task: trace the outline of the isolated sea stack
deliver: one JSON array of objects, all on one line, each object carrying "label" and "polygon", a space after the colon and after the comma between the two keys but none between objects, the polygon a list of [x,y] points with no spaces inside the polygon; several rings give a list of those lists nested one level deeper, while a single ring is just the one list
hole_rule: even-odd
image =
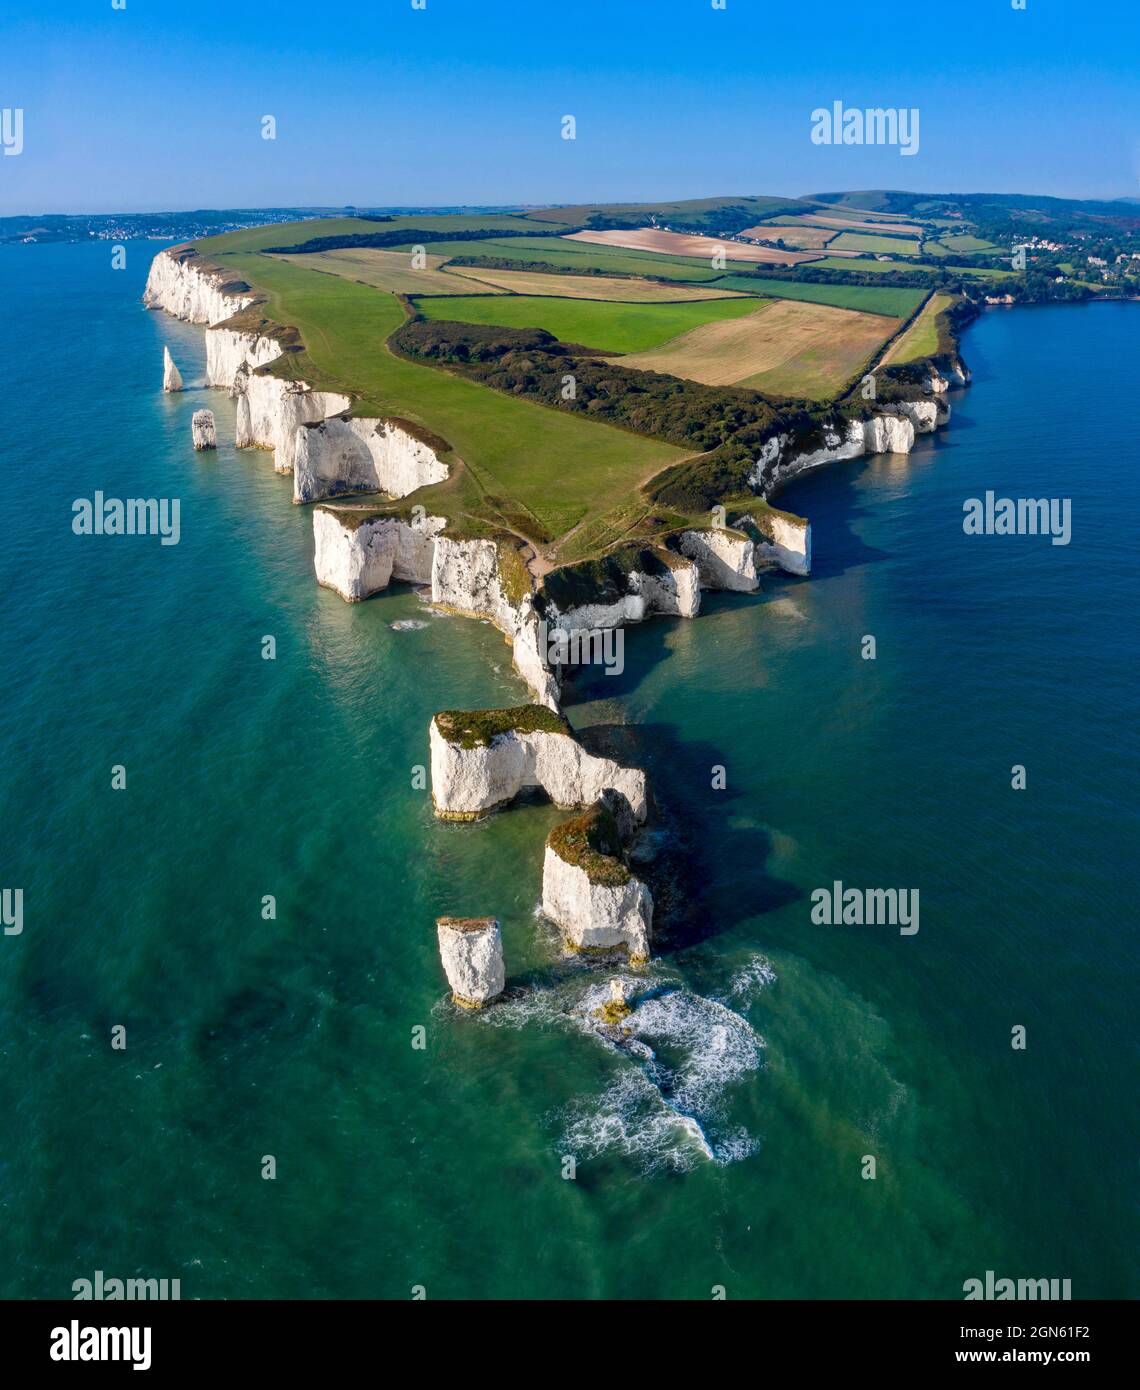
[{"label": "isolated sea stack", "polygon": [[436,920],[441,960],[456,1004],[466,1008],[480,1009],[503,992],[505,975],[500,926],[495,918],[462,918],[442,917]]},{"label": "isolated sea stack", "polygon": [[171,356],[169,349],[164,346],[164,359],[163,390],[167,392],[174,392],[183,390],[183,383],[181,375]]},{"label": "isolated sea stack", "polygon": [[193,412],[192,421],[192,429],[193,445],[195,450],[216,449],[216,433],[215,418],[212,410],[204,409]]}]

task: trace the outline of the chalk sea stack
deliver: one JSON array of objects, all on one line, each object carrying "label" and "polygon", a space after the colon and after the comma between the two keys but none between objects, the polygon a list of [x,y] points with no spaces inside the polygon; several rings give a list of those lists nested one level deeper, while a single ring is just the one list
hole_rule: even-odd
[{"label": "chalk sea stack", "polygon": [[181,375],[171,356],[169,348],[164,347],[163,391],[168,392],[176,392],[183,390],[183,383]]},{"label": "chalk sea stack", "polygon": [[573,952],[606,952],[624,948],[633,965],[648,961],[654,902],[647,886],[634,876],[625,864],[621,828],[605,797],[586,812],[554,828],[547,839],[544,859],[542,914],[561,928],[566,947]]},{"label": "chalk sea stack", "polygon": [[437,930],[441,960],[456,1004],[462,1007],[475,1009],[482,1008],[501,994],[505,984],[505,975],[500,925],[494,917],[466,918],[442,917],[437,919]]},{"label": "chalk sea stack", "polygon": [[215,418],[213,412],[207,409],[194,412],[192,419],[192,429],[193,445],[196,450],[216,449],[216,433]]}]

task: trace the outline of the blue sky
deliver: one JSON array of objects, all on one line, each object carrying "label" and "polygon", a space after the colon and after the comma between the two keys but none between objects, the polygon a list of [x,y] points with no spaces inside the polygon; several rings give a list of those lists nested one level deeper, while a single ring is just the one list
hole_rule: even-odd
[{"label": "blue sky", "polygon": [[[674,198],[761,192],[796,194],[846,188],[891,187],[938,191],[1016,191],[1099,197],[1140,196],[1140,3],[1027,0],[1023,12],[1004,0],[919,5],[898,0],[815,0],[809,5],[756,0],[632,0],[431,0],[417,11],[410,0],[244,0],[128,0],[121,11],[108,0],[5,0],[0,23],[0,106],[24,110],[24,153],[0,159],[0,213],[316,205],[432,205]],[[811,111],[839,100],[851,106],[919,108],[920,148],[913,158],[883,146],[817,146],[810,141]],[[561,139],[561,117],[576,116],[577,140]],[[260,120],[274,115],[278,139],[262,140]]]}]

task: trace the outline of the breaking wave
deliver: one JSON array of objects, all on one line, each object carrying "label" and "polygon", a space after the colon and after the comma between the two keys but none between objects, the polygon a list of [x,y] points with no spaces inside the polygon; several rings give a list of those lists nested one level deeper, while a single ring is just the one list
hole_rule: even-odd
[{"label": "breaking wave", "polygon": [[[580,974],[563,984],[510,996],[484,1015],[487,1024],[502,1027],[570,1027],[595,1038],[618,1058],[618,1071],[601,1092],[578,1095],[550,1118],[561,1129],[560,1152],[588,1160],[609,1153],[634,1159],[644,1171],[685,1171],[704,1161],[727,1165],[750,1155],[760,1143],[741,1126],[732,1124],[727,1114],[734,1084],[761,1067],[764,1043],[745,1018],[723,1002],[696,994],[658,968],[649,977],[611,972],[584,982]],[[609,981],[620,978],[634,997],[643,996],[619,1027],[608,1026],[593,1014],[610,996]],[[748,976],[750,989],[759,976],[751,963]]]}]

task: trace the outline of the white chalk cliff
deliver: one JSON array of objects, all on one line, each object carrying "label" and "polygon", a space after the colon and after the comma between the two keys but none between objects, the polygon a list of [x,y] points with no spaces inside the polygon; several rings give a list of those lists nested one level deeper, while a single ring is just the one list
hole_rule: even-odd
[{"label": "white chalk cliff", "polygon": [[950,416],[950,404],[938,397],[922,400],[897,402],[887,408],[907,416],[913,426],[916,434],[933,432],[947,422]]},{"label": "white chalk cliff", "polygon": [[294,450],[294,502],[305,503],[352,491],[380,491],[398,499],[424,486],[445,480],[450,473],[431,447],[391,421],[372,418],[333,418],[302,426]]},{"label": "white chalk cliff", "polygon": [[218,273],[203,263],[195,252],[183,247],[164,250],[153,258],[143,296],[145,307],[162,309],[185,321],[196,323],[215,324],[234,315],[253,302],[252,296],[223,291]]},{"label": "white chalk cliff", "polygon": [[748,478],[749,487],[765,496],[770,496],[779,486],[809,469],[870,454],[911,452],[917,428],[925,430],[934,428],[948,420],[949,410],[925,410],[926,402],[894,404],[864,420],[852,419],[843,424],[824,428],[821,447],[796,453],[789,435],[774,436],[764,444]]},{"label": "white chalk cliff", "polygon": [[447,739],[434,717],[430,726],[430,753],[433,805],[441,819],[475,819],[510,802],[524,788],[541,787],[560,808],[577,809],[592,805],[609,789],[622,796],[638,824],[646,819],[646,775],[638,769],[621,767],[614,761],[589,755],[570,734],[540,731],[524,732],[512,730],[496,735],[487,743],[468,748]]},{"label": "white chalk cliff", "polygon": [[178,392],[183,390],[183,381],[180,373],[172,358],[168,347],[164,346],[163,353],[164,370],[163,375],[163,391],[168,392]]},{"label": "white chalk cliff", "polygon": [[282,355],[282,346],[270,336],[217,327],[208,329],[205,335],[206,347],[206,379],[209,386],[222,388],[233,393],[239,373],[252,371],[271,362]]},{"label": "white chalk cliff", "polygon": [[584,867],[565,861],[549,843],[545,850],[543,870],[542,913],[560,928],[568,946],[575,950],[592,951],[625,947],[632,962],[642,962],[649,958],[653,907],[652,898],[647,886],[631,874],[621,883],[592,882]]},{"label": "white chalk cliff", "polygon": [[281,379],[253,369],[248,365],[237,372],[231,392],[237,401],[235,440],[237,447],[260,447],[274,450],[274,470],[284,473],[293,471],[299,433],[303,425],[324,419],[327,414],[347,411],[351,404],[349,398],[338,393],[311,390],[305,382]]},{"label": "white chalk cliff", "polygon": [[437,920],[437,934],[441,960],[455,1003],[466,1008],[481,1008],[502,993],[505,983],[505,973],[500,926],[494,918],[461,919],[442,917]]},{"label": "white chalk cliff", "polygon": [[746,536],[733,530],[710,528],[706,530],[683,532],[680,541],[681,552],[696,563],[702,588],[746,592],[754,591],[759,584],[756,566],[756,544]]},{"label": "white chalk cliff", "polygon": [[291,473],[301,461],[301,475],[295,487],[295,500],[308,501],[351,490],[378,489],[398,498],[428,482],[441,481],[448,473],[431,448],[392,423],[374,419],[329,421],[329,429],[316,434],[309,427],[347,413],[353,402],[342,393],[312,390],[308,383],[275,376],[263,370],[285,354],[281,343],[272,336],[225,326],[226,321],[254,302],[253,297],[223,291],[218,274],[191,252],[169,249],[154,257],[143,298],[146,306],[163,309],[184,320],[206,324],[206,384],[228,390],[237,401],[235,443],[238,448],[259,447],[274,450],[274,469]]},{"label": "white chalk cliff", "polygon": [[433,537],[445,524],[444,518],[426,516],[420,520],[407,521],[394,517],[369,517],[362,520],[349,509],[337,512],[318,507],[313,512],[316,575],[319,583],[332,589],[348,601],[360,601],[385,588],[393,579],[420,585],[431,584],[435,546]]},{"label": "white chalk cliff", "polygon": [[640,622],[654,615],[693,617],[700,611],[700,571],[692,560],[678,556],[668,556],[668,562],[651,570],[630,568],[622,577],[626,590],[624,594],[601,597],[597,601],[560,608],[556,602],[548,600],[544,612],[548,625],[566,632],[615,628]]}]

